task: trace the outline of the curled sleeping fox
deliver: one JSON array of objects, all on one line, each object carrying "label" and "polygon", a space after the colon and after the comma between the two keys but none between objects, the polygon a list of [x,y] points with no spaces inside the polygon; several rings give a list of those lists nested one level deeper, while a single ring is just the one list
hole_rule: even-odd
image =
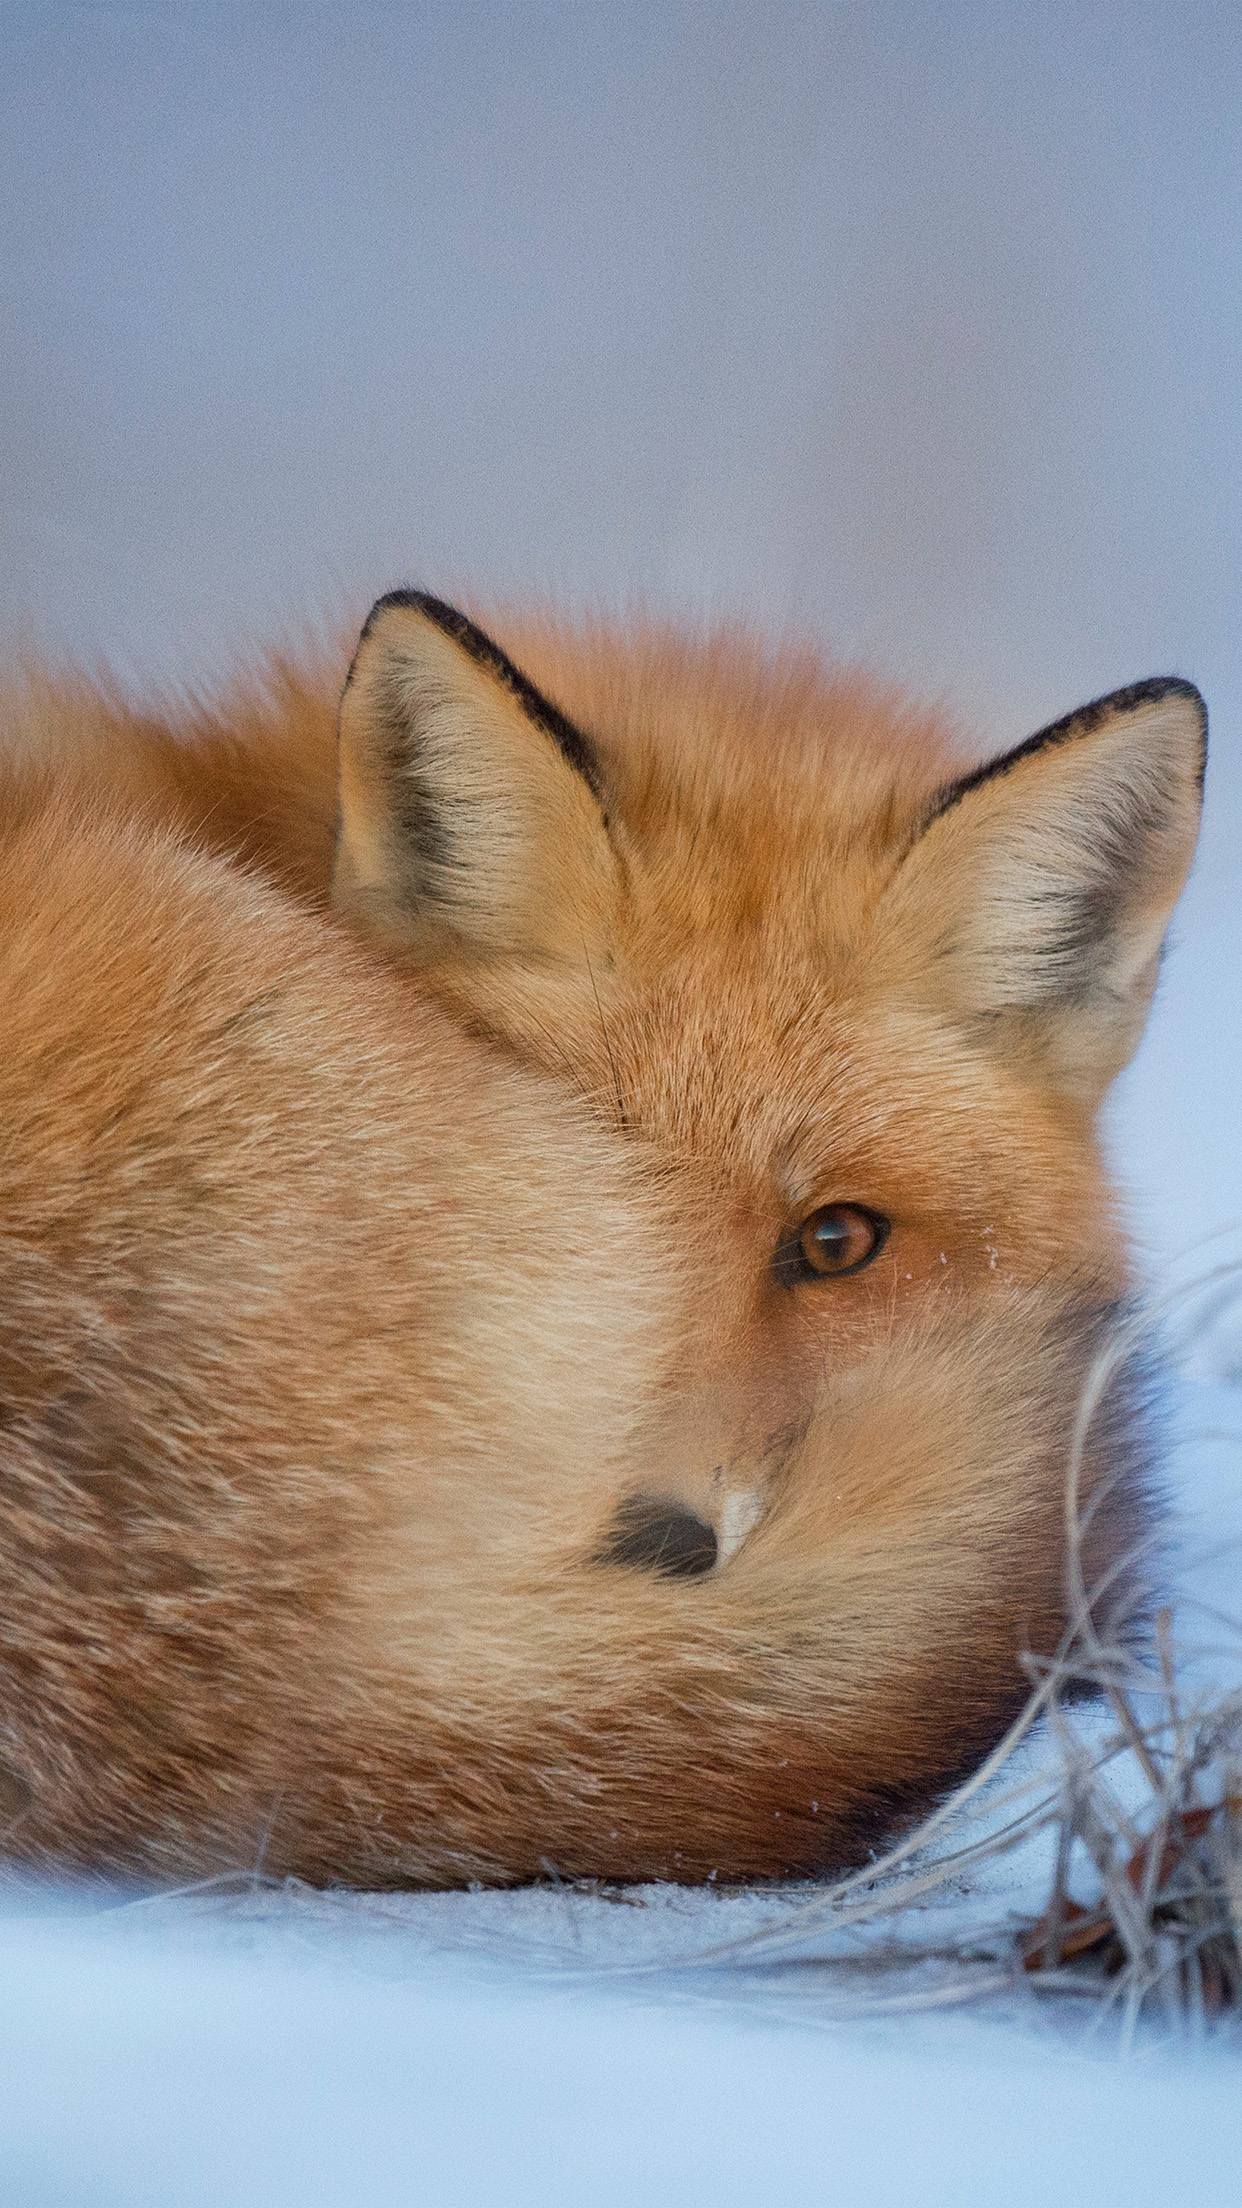
[{"label": "curled sleeping fox", "polygon": [[[7,1852],[21,1859],[182,1877],[238,1864],[377,1886],[570,1876],[740,1879],[817,1872],[856,1858],[954,1781],[995,1739],[1025,1695],[1022,1653],[1053,1648],[1063,1628],[1064,1470],[1082,1381],[1129,1285],[1126,1252],[1093,1129],[1101,1096],[1136,1044],[1197,832],[1206,734],[1199,694],[1172,677],[1114,694],[981,767],[964,761],[938,720],[799,654],[766,654],[745,637],[511,622],[494,638],[439,600],[402,591],[371,613],[336,711],[333,670],[283,667],[216,709],[144,713],[96,689],[32,682],[6,704],[0,1062],[0,1794]],[[1144,1386],[1132,1371],[1093,1428],[1085,1474],[1087,1580],[1120,1602],[1147,1511]]]}]

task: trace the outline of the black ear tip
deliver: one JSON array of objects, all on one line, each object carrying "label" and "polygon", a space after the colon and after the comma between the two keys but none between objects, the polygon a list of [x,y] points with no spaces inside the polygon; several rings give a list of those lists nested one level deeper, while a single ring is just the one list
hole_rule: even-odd
[{"label": "black ear tip", "polygon": [[400,609],[416,611],[450,634],[472,626],[464,615],[444,601],[428,593],[405,585],[388,591],[374,602],[360,633],[359,644],[365,643],[386,614],[392,610]]},{"label": "black ear tip", "polygon": [[1190,705],[1197,721],[1202,745],[1206,750],[1207,732],[1207,706],[1197,686],[1186,678],[1175,675],[1161,675],[1148,678],[1106,694],[1090,702],[1039,734],[1032,742],[1088,733],[1106,721],[1117,719],[1172,698]]},{"label": "black ear tip", "polygon": [[1148,678],[1122,690],[1112,693],[1100,702],[1119,710],[1148,703],[1158,703],[1169,697],[1178,697],[1191,705],[1205,728],[1207,721],[1206,703],[1198,687],[1187,678],[1172,673]]},{"label": "black ear tip", "polygon": [[603,800],[603,774],[592,745],[566,714],[545,697],[490,636],[463,612],[433,595],[406,586],[389,591],[375,602],[363,627],[345,685],[348,692],[358,670],[362,652],[384,617],[393,610],[413,611],[445,635],[480,669],[507,690],[530,720],[548,736],[598,799]]},{"label": "black ear tip", "polygon": [[494,654],[496,649],[464,614],[439,598],[409,586],[401,586],[386,592],[374,602],[362,627],[344,686],[345,691],[349,690],[356,674],[361,653],[389,613],[397,610],[412,611],[424,617],[467,649],[474,658],[482,656],[479,648]]},{"label": "black ear tip", "polygon": [[359,651],[389,613],[396,610],[414,612],[459,645],[474,662],[486,668],[501,680],[512,682],[518,672],[493,640],[468,616],[458,608],[431,593],[404,586],[388,591],[374,603],[363,626],[359,641]]},{"label": "black ear tip", "polygon": [[1150,677],[1100,696],[1039,731],[1011,756],[1016,757],[1090,734],[1104,725],[1170,699],[1178,699],[1191,706],[1197,723],[1202,754],[1206,756],[1207,734],[1207,707],[1196,685],[1184,677],[1169,674]]},{"label": "black ear tip", "polygon": [[1136,686],[1141,690],[1149,690],[1156,702],[1167,696],[1179,697],[1192,707],[1197,721],[1199,740],[1199,778],[1201,787],[1206,769],[1209,744],[1209,721],[1206,701],[1197,686],[1186,678],[1171,675],[1153,678],[1149,684]]},{"label": "black ear tip", "polygon": [[1199,753],[1198,777],[1201,790],[1205,779],[1208,751],[1208,713],[1205,699],[1195,683],[1176,674],[1153,677],[1105,697],[1094,707],[1085,708],[1084,713],[1133,710],[1147,704],[1157,704],[1169,698],[1177,698],[1191,707],[1197,724]]},{"label": "black ear tip", "polygon": [[938,792],[929,809],[925,826],[949,811],[968,794],[985,783],[1001,778],[1030,757],[1087,736],[1105,724],[1174,697],[1191,705],[1197,723],[1199,752],[1198,777],[1202,788],[1207,758],[1208,719],[1206,704],[1196,685],[1180,675],[1164,675],[1149,678],[1103,695],[1040,730],[1007,753],[986,762]]}]

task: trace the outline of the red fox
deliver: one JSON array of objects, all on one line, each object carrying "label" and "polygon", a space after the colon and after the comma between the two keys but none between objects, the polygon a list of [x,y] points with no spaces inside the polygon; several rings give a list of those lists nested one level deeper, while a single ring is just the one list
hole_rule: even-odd
[{"label": "red fox", "polygon": [[[13,1856],[180,1876],[236,1863],[374,1885],[587,1876],[738,1879],[818,1872],[859,1856],[987,1750],[1025,1695],[1022,1651],[1052,1648],[1063,1627],[1063,1475],[1082,1379],[1128,1288],[1126,1251],[1092,1127],[1101,1095],[1136,1043],[1198,827],[1206,725],[1197,691],[1172,677],[1113,694],[984,766],[965,765],[944,726],[868,684],[733,637],[511,624],[499,643],[439,600],[397,592],[373,610],[345,686],[337,751],[330,675],[289,670],[215,713],[142,715],[103,694],[37,685],[10,707],[3,869],[0,1246],[0,1786]],[[1119,1598],[1146,1513],[1143,1375],[1131,1372],[1091,1432],[1087,1577]]]}]

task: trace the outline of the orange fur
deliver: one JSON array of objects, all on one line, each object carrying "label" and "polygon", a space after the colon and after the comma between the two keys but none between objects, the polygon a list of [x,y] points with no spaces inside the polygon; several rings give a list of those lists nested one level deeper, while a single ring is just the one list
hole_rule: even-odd
[{"label": "orange fur", "polygon": [[[358,944],[326,915],[337,807],[332,677],[280,668],[252,697],[162,718],[86,688],[37,682],[9,699],[3,877],[0,1258],[0,1702],[15,1854],[186,1873],[250,1858],[312,1878],[441,1882],[565,1875],[757,1877],[839,1863],[932,1796],[993,1740],[1023,1692],[1020,1649],[1051,1647],[1062,1626],[1062,1474],[1081,1379],[1126,1283],[1126,1258],[1091,1126],[1097,1097],[1133,1041],[1197,819],[1198,727],[1181,691],[1111,707],[947,802],[957,764],[948,731],[872,686],[729,639],[513,625],[505,646],[586,740],[582,756],[507,677],[407,606],[369,630],[346,697],[335,899]],[[1133,1379],[1094,1438],[1089,1571],[1106,1574],[1142,1526],[1144,1435]],[[636,1494],[692,1511],[720,1541],[717,1569],[678,1580],[609,1552],[609,1528]],[[809,1213],[842,1201],[891,1219],[888,1242],[857,1275],[789,1284],[773,1259]]]}]

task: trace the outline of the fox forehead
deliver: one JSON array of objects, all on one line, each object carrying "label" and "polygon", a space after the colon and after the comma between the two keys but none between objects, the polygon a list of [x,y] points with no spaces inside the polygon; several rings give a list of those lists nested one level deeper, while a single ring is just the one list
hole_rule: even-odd
[{"label": "fox forehead", "polygon": [[621,628],[547,621],[501,625],[505,642],[589,735],[606,767],[609,799],[618,801],[634,825],[653,837],[675,833],[680,822],[721,825],[745,818],[766,793],[785,825],[804,824],[812,840],[899,835],[903,817],[916,815],[926,794],[962,767],[963,752],[974,749],[951,717],[860,669],[833,667],[816,649],[766,644],[739,622],[700,635],[642,624]]},{"label": "fox forehead", "polygon": [[665,944],[670,931],[753,927],[778,938],[792,925],[801,940],[818,935],[823,955],[856,941],[860,920],[907,848],[935,792],[961,769],[969,746],[945,715],[858,671],[828,669],[811,652],[763,650],[741,627],[708,638],[546,628],[519,634],[514,646],[587,732],[603,766],[609,818],[630,859],[630,928]]},{"label": "fox forehead", "polygon": [[818,1203],[847,1198],[929,1219],[951,1215],[971,1229],[1007,1219],[1032,1251],[1061,1252],[1073,1222],[1099,1229],[1106,1201],[1103,1171],[1089,1125],[1061,1096],[1034,1088],[936,1014],[859,989],[855,995],[818,978],[811,960],[776,975],[760,955],[692,950],[648,987],[601,997],[599,1032],[624,1120],[678,1153],[714,1163],[732,1186],[748,1188],[761,1212],[805,1212]]}]

